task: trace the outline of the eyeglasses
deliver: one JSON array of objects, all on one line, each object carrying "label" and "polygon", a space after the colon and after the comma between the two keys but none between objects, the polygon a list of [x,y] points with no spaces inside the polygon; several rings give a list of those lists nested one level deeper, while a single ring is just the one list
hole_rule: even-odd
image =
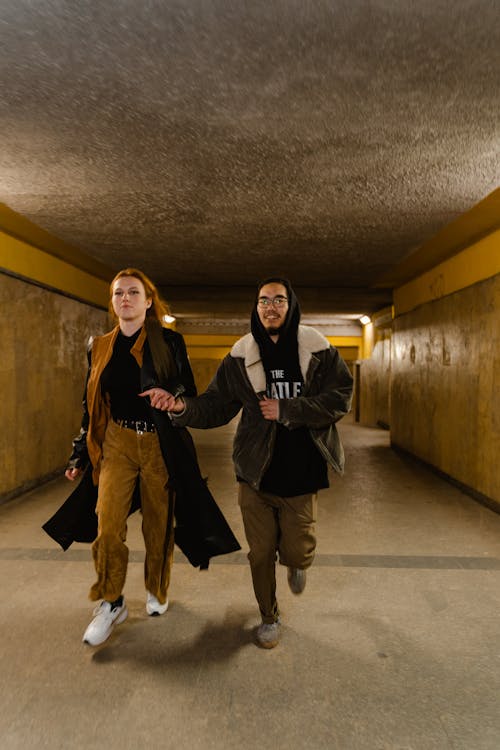
[{"label": "eyeglasses", "polygon": [[259,306],[264,307],[268,307],[272,305],[276,307],[283,307],[287,304],[288,300],[286,297],[279,295],[273,298],[263,297],[259,297],[257,301]]}]

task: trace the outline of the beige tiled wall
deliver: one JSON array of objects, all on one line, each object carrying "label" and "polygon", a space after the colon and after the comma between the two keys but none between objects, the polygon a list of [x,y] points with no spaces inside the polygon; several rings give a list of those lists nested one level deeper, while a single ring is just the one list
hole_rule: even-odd
[{"label": "beige tiled wall", "polygon": [[0,418],[0,499],[8,497],[17,491],[26,488],[62,469],[71,450],[71,440],[78,430],[81,417],[81,404],[86,366],[86,344],[90,335],[103,332],[108,327],[107,314],[101,310],[10,276],[0,273],[0,324],[2,355],[0,359]]}]

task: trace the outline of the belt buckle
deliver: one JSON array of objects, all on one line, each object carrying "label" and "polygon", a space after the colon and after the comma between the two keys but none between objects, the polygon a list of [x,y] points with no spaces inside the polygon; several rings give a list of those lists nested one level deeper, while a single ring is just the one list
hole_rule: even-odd
[{"label": "belt buckle", "polygon": [[[143,435],[147,430],[147,422],[144,420],[137,420],[135,424],[136,429],[136,433],[139,435]],[[142,425],[144,429],[140,429]]]}]

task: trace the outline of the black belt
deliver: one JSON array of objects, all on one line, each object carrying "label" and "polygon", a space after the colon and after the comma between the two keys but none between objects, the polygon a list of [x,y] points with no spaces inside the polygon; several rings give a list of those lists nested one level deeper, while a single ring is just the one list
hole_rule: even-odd
[{"label": "black belt", "polygon": [[143,420],[121,419],[113,419],[119,426],[134,430],[139,435],[143,434],[147,432],[153,433],[157,431],[154,423]]}]

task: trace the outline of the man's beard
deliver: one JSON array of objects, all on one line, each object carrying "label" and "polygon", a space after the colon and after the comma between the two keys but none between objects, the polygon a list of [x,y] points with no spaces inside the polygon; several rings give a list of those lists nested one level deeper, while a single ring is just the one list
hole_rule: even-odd
[{"label": "man's beard", "polygon": [[275,335],[279,335],[282,331],[284,327],[285,326],[282,322],[279,326],[273,327],[266,327],[266,331],[270,336]]}]

